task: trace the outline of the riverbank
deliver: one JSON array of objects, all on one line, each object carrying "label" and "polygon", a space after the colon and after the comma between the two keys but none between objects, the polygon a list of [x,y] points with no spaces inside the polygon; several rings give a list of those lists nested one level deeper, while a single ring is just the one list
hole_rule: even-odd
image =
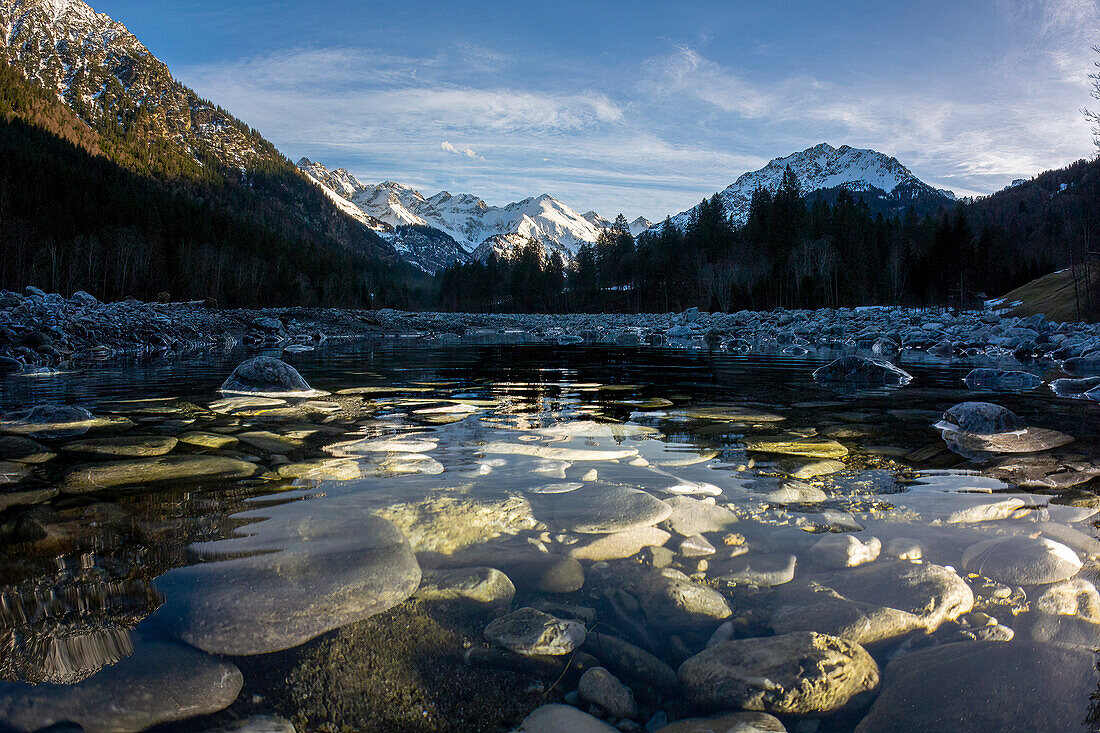
[{"label": "riverbank", "polygon": [[789,353],[818,346],[854,345],[888,358],[903,350],[926,351],[938,357],[991,355],[1060,361],[1100,353],[1100,327],[1092,324],[1051,322],[1040,314],[1020,319],[991,310],[954,313],[919,309],[877,307],[759,312],[701,313],[694,309],[678,314],[495,314],[417,313],[326,308],[221,309],[203,302],[154,303],[132,300],[106,304],[81,291],[68,298],[29,287],[24,293],[0,292],[0,372],[16,372],[53,367],[71,360],[108,360],[114,357],[230,348],[241,345],[304,351],[325,340],[402,336],[448,343],[496,343],[555,342],[561,344],[597,343],[719,349],[738,353],[770,348]]}]

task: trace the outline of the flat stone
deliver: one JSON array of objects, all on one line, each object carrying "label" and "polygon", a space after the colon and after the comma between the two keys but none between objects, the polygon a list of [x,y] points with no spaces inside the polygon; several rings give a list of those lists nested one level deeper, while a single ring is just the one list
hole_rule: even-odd
[{"label": "flat stone", "polygon": [[547,704],[537,708],[526,717],[514,733],[618,733],[618,729],[607,724],[597,718],[569,705],[557,704]]},{"label": "flat stone", "polygon": [[796,556],[786,553],[753,553],[749,552],[723,560],[716,560],[711,563],[710,576],[732,584],[762,586],[775,586],[787,583],[793,579],[797,560]]},{"label": "flat stone", "polygon": [[105,490],[127,486],[184,481],[241,479],[253,476],[258,470],[254,464],[234,459],[217,456],[183,455],[172,455],[154,458],[93,464],[76,468],[63,479],[60,488],[62,493],[75,494]]},{"label": "flat stone", "polygon": [[790,476],[795,479],[806,480],[822,476],[830,475],[847,469],[846,463],[835,460],[825,459],[807,462],[801,461],[786,461],[781,464],[781,468]]},{"label": "flat stone", "polygon": [[679,668],[678,677],[688,698],[698,704],[713,708],[755,710],[776,714],[799,715],[831,714],[866,699],[879,685],[879,671],[876,663],[861,646],[839,638],[808,632],[800,632],[775,636],[721,642],[688,659]]},{"label": "flat stone", "polygon": [[420,586],[414,595],[421,600],[448,602],[466,602],[484,606],[509,608],[516,593],[516,588],[506,574],[494,568],[486,567],[438,569],[424,571]]},{"label": "flat stone", "polygon": [[656,527],[644,527],[603,536],[587,543],[574,546],[569,550],[569,555],[579,560],[590,561],[605,561],[632,557],[646,547],[661,547],[671,539],[671,534]]},{"label": "flat stone", "polygon": [[324,459],[287,464],[278,467],[278,475],[284,478],[318,480],[336,480],[340,481],[358,479],[361,475],[360,465],[352,460],[333,459],[325,460]]},{"label": "flat stone", "polygon": [[268,431],[247,431],[235,435],[239,441],[248,446],[267,453],[284,454],[295,451],[302,447],[302,441]]},{"label": "flat stone", "polygon": [[178,438],[180,443],[198,448],[217,450],[231,447],[238,444],[238,439],[230,435],[196,431],[182,434]]},{"label": "flat stone", "polygon": [[296,728],[291,722],[279,716],[263,715],[255,715],[235,721],[219,728],[207,729],[203,733],[296,733]]},{"label": "flat stone", "polygon": [[673,496],[664,501],[672,510],[665,522],[665,526],[675,533],[686,537],[705,533],[722,531],[738,522],[736,515],[725,507],[717,506],[713,500],[699,500],[684,496]]},{"label": "flat stone", "polygon": [[54,486],[38,488],[9,489],[0,491],[0,513],[14,506],[27,506],[40,504],[51,500],[59,494],[59,490]]},{"label": "flat stone", "polygon": [[760,712],[735,712],[726,713],[710,718],[691,718],[677,721],[657,729],[654,733],[787,733],[786,729],[779,719],[769,714]]},{"label": "flat stone", "polygon": [[976,543],[965,550],[962,559],[963,567],[968,571],[994,580],[1012,585],[1041,585],[1065,580],[1076,575],[1082,566],[1082,562],[1074,551],[1061,543],[1041,537],[1010,536],[994,538]]},{"label": "flat stone", "polygon": [[705,557],[713,555],[718,551],[703,535],[697,534],[683,538],[679,545],[678,551],[681,556],[690,558]]},{"label": "flat stone", "polygon": [[747,451],[775,454],[827,459],[838,459],[847,456],[849,452],[846,447],[834,440],[819,438],[785,437],[769,437],[744,439],[744,445]]},{"label": "flat stone", "polygon": [[0,419],[0,432],[34,438],[56,438],[71,437],[86,433],[91,429],[130,422],[122,418],[114,419],[97,417],[84,408],[64,405],[39,405],[31,408],[5,413]]},{"label": "flat stone", "polygon": [[631,719],[638,715],[638,707],[631,690],[620,681],[604,667],[594,667],[585,671],[579,679],[578,692],[581,698],[597,705],[613,717]]},{"label": "flat stone", "polygon": [[228,554],[229,558],[171,570],[155,582],[168,601],[153,617],[176,636],[210,653],[236,655],[260,654],[295,647],[320,634],[385,611],[409,598],[420,585],[421,571],[405,538],[392,524],[380,518],[317,502],[300,503],[254,512],[265,520],[247,526],[248,535],[199,545],[204,554],[215,557]]},{"label": "flat stone", "polygon": [[65,722],[78,724],[87,731],[140,731],[153,726],[217,712],[232,704],[244,684],[241,672],[232,664],[181,644],[144,637],[134,634],[134,652],[79,683],[73,685],[0,683],[0,721],[21,730],[34,730]]},{"label": "flat stone", "polygon": [[563,620],[529,607],[525,607],[494,620],[485,628],[484,633],[486,639],[514,653],[525,655],[544,655],[559,656],[568,654],[585,641],[585,629],[582,623],[569,620]]},{"label": "flat stone", "polygon": [[978,390],[1025,391],[1034,389],[1043,384],[1043,379],[1033,374],[1023,371],[1013,371],[983,368],[977,368],[968,373],[964,380],[965,384],[971,389]]},{"label": "flat stone", "polygon": [[784,481],[778,488],[756,493],[757,497],[764,501],[775,504],[819,503],[825,501],[828,497],[821,489],[798,480]]},{"label": "flat stone", "polygon": [[1090,696],[1097,687],[1096,657],[1093,652],[1017,640],[1010,642],[973,642],[938,646],[899,657],[886,666],[882,692],[856,729],[857,733],[926,733],[930,731],[1025,731],[1041,733],[1067,733],[1093,730],[1086,719],[1090,708]]},{"label": "flat stone", "polygon": [[178,440],[172,437],[148,436],[134,436],[129,435],[121,437],[92,439],[71,442],[61,447],[64,452],[92,458],[114,459],[155,457],[168,454],[176,447]]},{"label": "flat stone", "polygon": [[637,449],[631,448],[569,448],[527,443],[512,443],[494,442],[480,446],[480,451],[488,455],[522,455],[531,456],[547,460],[583,462],[590,461],[615,461],[634,457],[638,455]]},{"label": "flat stone", "polygon": [[588,534],[601,534],[621,532],[655,525],[668,518],[672,511],[670,506],[647,492],[615,486],[588,484],[582,488],[559,497],[540,495],[531,499],[533,511],[536,517],[548,524],[565,530]]}]

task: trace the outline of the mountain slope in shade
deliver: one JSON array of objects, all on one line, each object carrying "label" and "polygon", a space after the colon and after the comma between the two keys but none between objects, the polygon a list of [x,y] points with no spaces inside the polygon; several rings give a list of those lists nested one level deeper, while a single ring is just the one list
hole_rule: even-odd
[{"label": "mountain slope in shade", "polygon": [[[324,189],[330,197],[338,197],[361,213],[361,220],[394,242],[395,231],[403,227],[416,227],[418,248],[397,249],[408,259],[429,272],[437,270],[440,262],[460,262],[465,254],[483,260],[494,253],[502,257],[510,257],[532,237],[542,245],[547,255],[557,252],[568,262],[583,244],[595,242],[601,230],[612,226],[610,221],[594,212],[583,215],[547,194],[499,207],[489,205],[479,197],[469,194],[452,194],[444,190],[428,198],[416,190],[390,180],[376,185],[364,183],[343,169],[329,170],[322,164],[303,158],[298,163],[299,168]],[[437,230],[447,237],[433,237],[435,247],[427,245],[422,238],[427,235],[426,228]],[[643,217],[630,224],[635,235],[652,225]],[[433,263],[424,260],[424,252]],[[456,251],[449,242],[457,244]]]},{"label": "mountain slope in shade", "polygon": [[[733,184],[717,194],[735,224],[740,225],[747,222],[752,193],[761,186],[774,193],[779,187],[785,170],[788,166],[798,178],[803,193],[844,190],[867,197],[888,199],[900,206],[923,197],[946,201],[955,200],[952,192],[935,189],[921,181],[895,158],[872,150],[852,148],[846,145],[835,148],[825,142],[805,150],[770,161],[764,168],[743,174]],[[673,224],[682,229],[687,225],[695,207],[670,218]]]}]

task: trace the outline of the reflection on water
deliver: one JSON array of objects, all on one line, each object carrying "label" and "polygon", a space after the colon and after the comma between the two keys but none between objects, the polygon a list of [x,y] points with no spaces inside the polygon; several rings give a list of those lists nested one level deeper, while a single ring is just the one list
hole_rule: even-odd
[{"label": "reflection on water", "polygon": [[[776,715],[787,730],[1004,729],[1086,730],[1100,636],[1100,597],[1095,588],[1094,476],[1099,475],[1100,411],[1050,391],[974,394],[961,381],[975,362],[902,361],[916,380],[902,389],[845,390],[816,385],[809,374],[835,354],[777,355],[533,346],[422,348],[384,344],[286,356],[323,395],[291,401],[221,396],[216,390],[242,356],[227,353],[202,362],[153,362],[0,384],[4,410],[40,403],[76,403],[111,419],[79,436],[44,437],[2,447],[14,481],[1,489],[10,508],[0,516],[0,676],[0,719],[29,729],[75,716],[96,721],[87,685],[124,684],[163,685],[141,650],[166,648],[199,670],[242,669],[245,689],[223,718],[279,713],[305,729],[507,730],[538,705],[566,700],[626,728],[641,726],[742,708]],[[951,405],[973,399],[997,402],[1033,427],[1065,437],[1003,453],[987,439],[981,451],[958,450],[933,427]],[[591,637],[563,657],[528,656],[493,644],[480,633],[494,616],[524,607],[583,624]],[[197,685],[174,686],[179,714],[128,712],[133,729],[212,711]],[[598,664],[626,683],[634,707],[616,708],[576,678]],[[478,708],[432,688],[457,677],[482,686]],[[835,665],[866,686],[845,691],[812,674],[816,664]],[[808,631],[839,639],[829,658],[796,645]],[[52,683],[49,709],[27,703],[41,682]],[[386,690],[378,668],[403,682],[401,696]],[[414,647],[396,638],[414,626],[422,635]],[[330,665],[364,670],[354,682]],[[220,667],[178,641],[222,659]],[[750,638],[760,667],[745,662]],[[990,664],[1018,672],[987,675]],[[744,690],[766,677],[768,690]]]}]

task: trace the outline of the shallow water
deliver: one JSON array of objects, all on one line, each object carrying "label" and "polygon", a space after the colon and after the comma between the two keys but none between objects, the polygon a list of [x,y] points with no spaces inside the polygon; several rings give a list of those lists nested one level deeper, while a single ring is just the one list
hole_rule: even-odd
[{"label": "shallow water", "polygon": [[[104,435],[177,437],[197,432],[241,438],[224,448],[178,443],[169,456],[218,456],[258,467],[252,478],[133,481],[13,508],[0,516],[0,654],[0,720],[55,722],[92,713],[73,691],[100,682],[95,694],[123,699],[136,675],[178,710],[190,699],[234,698],[158,677],[162,665],[233,665],[243,672],[243,689],[228,709],[173,724],[180,730],[206,730],[255,714],[279,714],[306,730],[508,730],[538,705],[566,700],[612,720],[606,712],[576,699],[574,673],[524,657],[498,657],[479,632],[500,610],[406,600],[423,573],[436,568],[492,567],[504,570],[518,589],[510,608],[534,606],[647,650],[674,669],[717,638],[766,638],[778,632],[821,631],[864,643],[885,675],[882,684],[837,710],[775,711],[789,730],[885,730],[897,727],[883,707],[936,703],[953,730],[1012,728],[989,711],[1022,704],[1011,718],[1034,730],[1033,710],[1047,710],[1051,730],[1092,729],[1087,691],[1043,674],[1048,664],[1087,664],[1100,637],[1100,600],[1088,584],[1060,592],[1064,569],[1036,581],[1013,563],[1014,545],[963,563],[969,549],[990,538],[1048,539],[1071,549],[1074,578],[1096,582],[1093,481],[1054,491],[1033,480],[1100,458],[1100,407],[1089,401],[1057,397],[1046,387],[1023,393],[973,392],[961,381],[971,368],[996,362],[900,357],[915,381],[902,389],[840,389],[814,384],[811,372],[841,353],[778,354],[530,345],[440,348],[389,339],[380,344],[332,346],[285,356],[313,386],[334,395],[285,405],[224,404],[216,389],[246,354],[80,368],[45,377],[0,380],[0,411],[44,403],[83,405],[97,415],[126,416],[136,424],[126,430],[38,440],[54,453],[7,491],[72,486],[71,472],[93,461],[65,446]],[[948,407],[972,399],[996,401],[1034,426],[1064,432],[1076,440],[1015,471],[999,455],[971,461],[949,450],[934,424]],[[1024,679],[1002,675],[943,690],[937,666],[907,686],[893,683],[934,648],[952,658],[996,644],[1015,668],[1040,670]],[[641,726],[739,708],[621,674],[638,700],[634,722]],[[729,611],[714,618],[647,600],[648,576],[666,564],[722,594]],[[948,568],[962,580],[947,596],[891,580],[914,563]],[[695,531],[667,516],[665,500],[682,507],[705,502],[725,518]],[[827,536],[876,546],[857,567],[846,568],[847,546],[820,542]],[[791,483],[791,475],[818,459],[842,462],[826,474]],[[704,555],[679,548],[684,536],[699,533],[715,550]],[[633,538],[611,551],[600,537],[652,527]],[[174,719],[136,711],[128,726],[138,728]],[[204,651],[192,661],[178,661],[182,642]],[[48,688],[50,693],[27,718],[25,701]],[[549,573],[545,560],[572,557],[569,567]],[[863,613],[860,630],[831,616]],[[821,587],[841,600],[817,608]],[[1064,376],[1055,368],[1033,368],[1044,379]],[[663,542],[672,556],[638,549]],[[787,447],[758,441],[783,436]]]}]

